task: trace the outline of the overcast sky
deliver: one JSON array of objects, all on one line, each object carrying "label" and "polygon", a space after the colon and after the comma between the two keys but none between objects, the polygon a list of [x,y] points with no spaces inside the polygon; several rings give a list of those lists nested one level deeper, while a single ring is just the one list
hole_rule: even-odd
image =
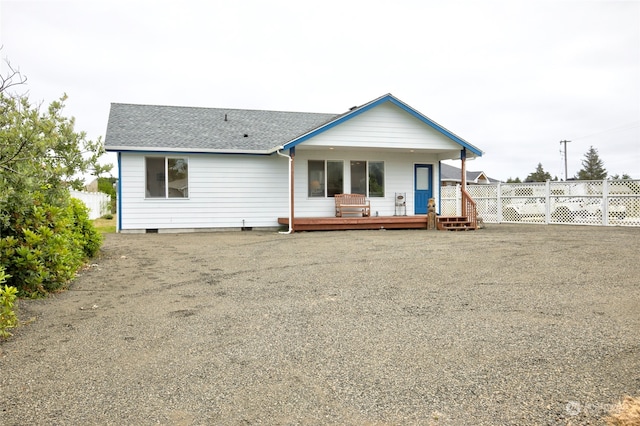
[{"label": "overcast sky", "polygon": [[[596,148],[608,172],[640,178],[640,1],[523,0],[495,1],[376,0],[268,1],[166,1],[110,0],[62,1],[0,0],[1,56],[28,77],[27,89],[32,103],[48,103],[67,93],[65,115],[76,117],[76,130],[85,130],[91,139],[105,135],[110,102],[337,113],[341,113],[389,92],[485,152],[483,157],[468,163],[468,170],[482,170],[495,179],[524,178],[540,163],[552,176],[565,177],[560,140],[568,140],[568,176],[575,176],[590,145]],[[106,162],[116,160],[112,153]]]}]

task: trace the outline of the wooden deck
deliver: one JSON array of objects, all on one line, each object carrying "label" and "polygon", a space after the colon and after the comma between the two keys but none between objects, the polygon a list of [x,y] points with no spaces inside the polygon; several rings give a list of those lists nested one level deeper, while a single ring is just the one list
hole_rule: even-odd
[{"label": "wooden deck", "polygon": [[[294,231],[317,231],[366,229],[370,230],[389,229],[426,229],[427,225],[427,215],[417,215],[415,216],[396,216],[350,217],[314,217],[294,218]],[[278,224],[289,226],[289,218],[278,218]]]}]

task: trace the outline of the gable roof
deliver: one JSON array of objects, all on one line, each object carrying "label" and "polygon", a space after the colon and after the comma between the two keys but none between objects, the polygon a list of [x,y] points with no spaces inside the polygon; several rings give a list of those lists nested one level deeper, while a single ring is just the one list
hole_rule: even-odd
[{"label": "gable roof", "polygon": [[467,150],[471,156],[482,156],[482,151],[390,94],[386,94],[363,105],[353,108],[342,114],[333,114],[211,108],[143,105],[112,103],[108,122],[105,144],[106,151],[155,151],[178,152],[272,154],[275,150],[292,148],[315,136],[386,102],[390,102]]},{"label": "gable roof", "polygon": [[[441,181],[461,182],[461,169],[451,165],[440,162],[440,169]],[[467,182],[479,183],[481,181],[487,181],[481,183],[495,183],[500,181],[488,177],[485,172],[481,171],[466,171],[466,178]],[[484,180],[479,178],[484,177]]]},{"label": "gable roof", "polygon": [[371,101],[361,106],[353,108],[348,112],[337,117],[325,124],[295,139],[284,145],[285,150],[295,146],[333,127],[359,115],[385,102],[389,102],[395,105],[461,146],[471,152],[473,156],[482,156],[483,152],[478,148],[463,139],[427,117],[400,100],[389,93]]},{"label": "gable roof", "polygon": [[283,144],[333,119],[337,114],[289,112],[253,110],[143,105],[112,103],[107,128],[105,147],[107,151],[172,151],[242,153],[271,153]]}]

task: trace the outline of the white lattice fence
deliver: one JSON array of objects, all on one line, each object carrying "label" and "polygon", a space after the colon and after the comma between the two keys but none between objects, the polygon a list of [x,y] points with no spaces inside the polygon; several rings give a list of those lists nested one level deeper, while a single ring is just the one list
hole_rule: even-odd
[{"label": "white lattice fence", "polygon": [[[467,190],[477,203],[478,215],[487,223],[513,222],[518,223],[569,224],[624,226],[640,226],[640,180],[619,180],[605,181],[580,181],[481,185],[468,185]],[[441,215],[460,215],[460,190],[459,186],[441,187]]]}]

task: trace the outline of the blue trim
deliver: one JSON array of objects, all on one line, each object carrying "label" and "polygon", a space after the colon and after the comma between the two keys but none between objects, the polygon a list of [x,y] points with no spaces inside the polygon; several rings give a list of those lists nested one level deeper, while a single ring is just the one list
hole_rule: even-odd
[{"label": "blue trim", "polygon": [[294,147],[307,140],[336,126],[367,111],[380,104],[383,98],[381,100],[365,105],[346,114],[335,120],[320,127],[315,130],[300,137],[284,145],[285,149],[289,148]]},{"label": "blue trim", "polygon": [[118,173],[117,192],[117,232],[121,231],[122,227],[122,176],[121,157],[121,153],[118,151],[117,156]]},{"label": "blue trim", "polygon": [[169,156],[176,155],[191,155],[195,154],[200,155],[239,155],[262,156],[270,156],[275,154],[275,152],[265,153],[257,153],[235,152],[217,152],[195,151],[173,151],[151,150],[135,150],[105,150],[108,152],[115,152],[119,154],[124,153],[138,154],[161,155]]},{"label": "blue trim", "polygon": [[385,102],[390,102],[445,136],[462,146],[463,148],[472,152],[477,156],[482,156],[482,151],[443,127],[416,110],[396,98],[392,94],[387,94],[371,102],[353,110],[343,115],[339,118],[318,128],[311,132],[301,136],[284,145],[285,148],[293,147],[334,127],[363,113]]}]

